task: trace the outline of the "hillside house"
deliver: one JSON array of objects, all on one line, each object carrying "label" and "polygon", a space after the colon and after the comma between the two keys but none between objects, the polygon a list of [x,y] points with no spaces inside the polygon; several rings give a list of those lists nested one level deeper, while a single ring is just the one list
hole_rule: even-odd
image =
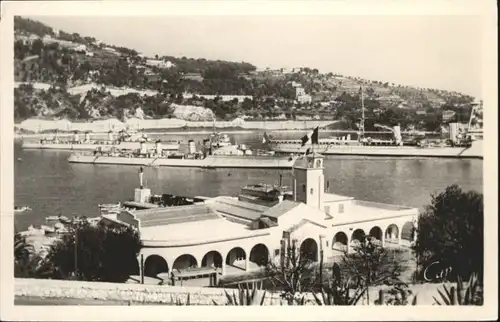
[{"label": "hillside house", "polygon": [[146,65],[160,68],[164,69],[168,69],[173,67],[176,65],[169,61],[157,60],[151,59],[147,59],[146,61]]},{"label": "hillside house", "polygon": [[118,51],[113,48],[109,47],[105,47],[102,49],[106,52],[110,53],[114,55],[120,55]]},{"label": "hillside house", "polygon": [[203,82],[204,78],[201,74],[202,73],[187,73],[183,75],[183,79],[187,80],[191,80],[201,82]]}]

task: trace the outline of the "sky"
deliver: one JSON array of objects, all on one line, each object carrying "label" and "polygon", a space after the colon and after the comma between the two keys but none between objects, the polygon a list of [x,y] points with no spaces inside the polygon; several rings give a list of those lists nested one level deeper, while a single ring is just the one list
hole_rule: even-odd
[{"label": "sky", "polygon": [[165,55],[250,62],[259,68],[302,67],[316,68],[325,73],[330,72],[405,85],[453,90],[477,97],[481,97],[482,24],[479,16],[436,15],[414,16],[324,16],[165,16],[161,17],[63,16],[29,16],[54,28],[68,32],[76,32],[83,36],[92,36],[106,43],[131,48],[147,55]]}]

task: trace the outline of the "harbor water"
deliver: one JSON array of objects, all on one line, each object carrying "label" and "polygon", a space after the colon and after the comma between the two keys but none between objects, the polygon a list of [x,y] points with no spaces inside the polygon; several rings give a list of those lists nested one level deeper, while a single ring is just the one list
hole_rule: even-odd
[{"label": "harbor water", "polygon": [[[44,223],[45,217],[60,214],[68,217],[77,216],[95,216],[99,214],[98,204],[111,203],[128,200],[133,197],[133,189],[138,186],[138,167],[130,166],[80,164],[70,164],[67,160],[71,151],[31,150],[23,150],[19,141],[14,144],[15,178],[15,205],[28,205],[33,210],[15,214],[15,230],[24,230],[31,224],[36,226]],[[430,158],[395,158],[340,156],[329,156],[325,162],[325,180],[329,181],[329,191],[365,200],[414,206],[421,209],[431,201],[431,194],[440,192],[449,185],[458,183],[463,189],[483,192],[483,167],[482,160],[470,160]],[[145,185],[155,193],[159,194],[166,193],[185,196],[215,196],[222,195],[237,196],[240,186],[252,183],[279,183],[281,174],[283,185],[291,185],[291,170],[232,169],[151,168],[147,166],[144,170]],[[262,133],[234,133],[229,135],[234,142],[247,144],[252,148],[262,148]],[[207,134],[183,135],[164,134],[158,137],[167,140],[180,140],[186,143],[190,138],[201,142]],[[297,134],[293,135],[289,138],[298,138]]]}]

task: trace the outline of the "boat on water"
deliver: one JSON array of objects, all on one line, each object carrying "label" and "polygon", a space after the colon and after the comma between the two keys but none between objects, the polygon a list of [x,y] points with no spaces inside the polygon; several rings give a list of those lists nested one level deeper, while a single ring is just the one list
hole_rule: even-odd
[{"label": "boat on water", "polygon": [[14,208],[14,212],[16,213],[20,213],[29,211],[33,210],[28,206],[15,206]]},{"label": "boat on water", "polygon": [[150,149],[142,143],[137,151],[127,151],[115,149],[106,150],[100,149],[90,153],[73,153],[67,160],[72,163],[108,164],[158,167],[177,167],[200,168],[256,168],[285,169],[292,168],[296,158],[295,156],[277,156],[271,151],[255,151],[250,149],[245,145],[232,145],[223,144],[221,146],[219,141],[214,141],[215,138],[225,140],[225,136],[210,136],[204,143],[201,151],[196,148],[196,143],[192,140],[188,140],[188,152],[172,151],[164,150],[161,144],[157,143],[153,149]]},{"label": "boat on water", "polygon": [[[24,140],[22,142],[22,148],[27,149],[43,149],[64,150],[93,151],[99,148],[107,149],[108,148],[116,148],[124,150],[131,150],[138,149],[141,143],[150,148],[154,147],[157,141],[151,140],[146,134],[133,131],[129,131],[121,130],[116,137],[114,131],[109,131],[107,139],[97,140],[91,138],[90,132],[86,132],[83,141],[76,131],[71,138],[61,138],[57,131],[52,138],[43,138],[38,141]],[[163,149],[173,151],[178,150],[180,146],[180,142],[175,140],[159,141],[163,144]]]},{"label": "boat on water", "polygon": [[48,216],[45,218],[47,226],[48,225],[52,225],[56,223],[61,223],[66,224],[71,223],[71,220],[67,217],[62,215],[58,215],[56,216]]},{"label": "boat on water", "polygon": [[97,155],[93,154],[74,153],[67,159],[71,163],[106,164],[123,165],[147,166],[156,167],[175,167],[198,168],[257,168],[280,169],[291,169],[296,159],[294,156],[256,155],[250,155],[240,150],[234,150],[234,154],[225,154],[229,151],[225,150],[223,154],[222,151],[214,151],[214,154],[205,156],[197,154],[181,154],[175,153],[160,156],[154,155],[133,155],[129,153],[117,153],[106,155],[101,154]]},{"label": "boat on water", "polygon": [[[482,129],[472,130],[471,121],[474,116],[476,107],[473,107],[467,128],[461,128],[458,123],[449,123],[448,138],[437,140],[426,139],[425,132],[412,131],[413,135],[408,139],[403,139],[400,126],[390,127],[378,124],[374,125],[392,133],[392,139],[382,139],[367,137],[364,130],[364,99],[362,94],[362,113],[357,139],[352,139],[350,134],[343,137],[318,138],[319,127],[301,139],[289,140],[279,140],[271,138],[264,132],[263,143],[267,143],[269,149],[277,153],[290,154],[304,154],[308,149],[312,149],[316,152],[326,155],[346,155],[369,156],[402,157],[438,157],[483,159],[482,134]],[[316,141],[311,140],[312,135],[316,135]]]}]

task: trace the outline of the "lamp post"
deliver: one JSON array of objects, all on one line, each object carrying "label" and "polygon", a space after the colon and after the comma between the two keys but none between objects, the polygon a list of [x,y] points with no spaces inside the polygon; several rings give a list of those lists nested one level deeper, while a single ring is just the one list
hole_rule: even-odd
[{"label": "lamp post", "polygon": [[74,255],[74,259],[75,279],[79,279],[78,276],[78,261],[77,257],[78,247],[78,230],[76,227],[74,232],[75,234],[75,240]]},{"label": "lamp post", "polygon": [[323,260],[324,256],[323,243],[323,238],[326,236],[321,235],[319,236],[320,242],[320,259],[319,276],[320,284],[321,288],[323,284]]}]

